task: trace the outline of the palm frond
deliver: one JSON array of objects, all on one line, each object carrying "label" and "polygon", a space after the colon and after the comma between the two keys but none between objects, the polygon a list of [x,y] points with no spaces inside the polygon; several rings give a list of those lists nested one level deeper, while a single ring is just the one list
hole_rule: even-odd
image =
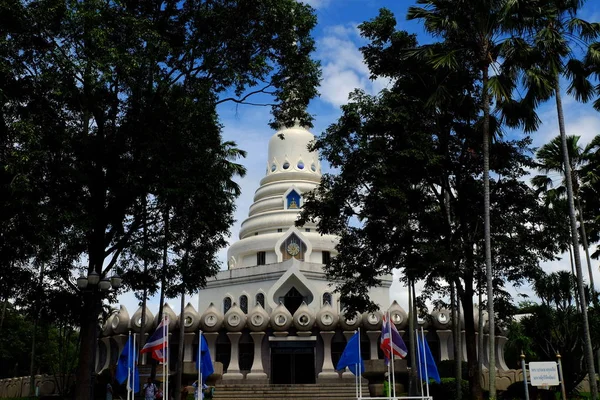
[{"label": "palm frond", "polygon": [[586,41],[592,40],[600,38],[600,23],[595,22],[591,23],[579,18],[572,18],[567,22],[566,27],[570,33],[574,33]]},{"label": "palm frond", "polygon": [[459,66],[457,58],[457,54],[461,51],[457,49],[453,49],[445,53],[431,55],[430,60],[431,65],[436,69],[441,68],[447,68],[451,70],[456,70]]},{"label": "palm frond", "polygon": [[567,93],[574,96],[577,101],[588,102],[592,98],[595,93],[595,89],[591,82],[588,78],[590,74],[589,70],[587,69],[582,61],[575,59],[569,59],[566,65],[565,70],[566,76],[571,80],[567,90]]}]

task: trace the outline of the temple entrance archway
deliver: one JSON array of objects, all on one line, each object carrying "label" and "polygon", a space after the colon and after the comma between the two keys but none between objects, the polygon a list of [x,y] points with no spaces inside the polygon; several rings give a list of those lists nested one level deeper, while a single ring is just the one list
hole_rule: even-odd
[{"label": "temple entrance archway", "polygon": [[316,382],[315,377],[315,342],[307,341],[295,341],[291,342],[285,341],[271,342],[271,384],[313,384]]},{"label": "temple entrance archway", "polygon": [[296,312],[303,302],[307,302],[307,297],[302,295],[295,287],[292,287],[280,300],[292,315]]}]

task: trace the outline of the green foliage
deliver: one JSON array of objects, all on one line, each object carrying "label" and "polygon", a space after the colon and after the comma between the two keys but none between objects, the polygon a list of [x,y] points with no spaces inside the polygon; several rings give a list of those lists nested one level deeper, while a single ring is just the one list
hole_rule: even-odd
[{"label": "green foliage", "polygon": [[434,400],[468,400],[472,398],[469,394],[469,384],[468,380],[461,380],[462,393],[462,397],[458,398],[456,390],[456,378],[441,378],[441,382],[439,385],[437,382],[431,381],[429,382],[430,393]]},{"label": "green foliage", "polygon": [[[526,357],[526,362],[555,360],[557,353],[561,355],[565,380],[566,389],[568,393],[575,393],[577,387],[587,373],[584,364],[583,320],[580,313],[573,303],[573,296],[576,286],[575,280],[571,274],[565,271],[561,271],[540,277],[535,286],[536,291],[542,303],[530,306],[531,313],[520,321],[511,324],[509,332],[509,341],[507,345],[507,362],[511,362],[510,367],[516,368],[517,358],[522,349]],[[588,295],[588,314],[594,350],[597,350],[600,339],[600,315],[596,308],[589,307],[591,299]]]},{"label": "green foliage", "polygon": [[[51,375],[61,375],[72,371],[77,361],[78,343],[78,334],[72,327],[58,323],[43,322],[38,327],[36,335],[37,346],[35,363],[37,371]],[[0,378],[23,376],[29,376],[31,347],[33,328],[33,320],[9,304],[7,308],[0,338]],[[57,388],[64,392],[65,388]]]},{"label": "green foliage", "polygon": [[[156,290],[159,277],[170,283],[170,294],[195,290],[220,268],[216,254],[225,245],[239,188],[232,179],[245,172],[235,161],[245,154],[222,140],[217,105],[227,102],[246,104],[257,100],[273,107],[273,125],[312,122],[305,107],[316,94],[320,73],[318,63],[310,59],[315,45],[310,33],[317,21],[313,8],[293,0],[209,1],[109,2],[98,0],[80,2],[52,0],[36,2],[11,0],[0,3],[0,185],[0,206],[9,213],[0,216],[0,235],[12,238],[8,246],[0,243],[0,299],[17,295],[4,289],[15,285],[2,281],[23,265],[45,265],[45,293],[68,293],[74,300],[65,318],[75,317],[81,327],[81,350],[77,382],[82,388],[89,378],[90,349],[93,345],[101,296],[97,292],[79,293],[73,277],[94,271],[104,278],[118,271],[125,277],[126,288]],[[165,271],[160,271],[159,255],[165,247],[172,256]],[[162,222],[172,224],[168,235]]]},{"label": "green foliage", "polygon": [[[441,378],[456,378],[456,362],[453,360],[443,360],[437,363],[437,367]],[[466,361],[462,361],[462,369],[461,367],[462,375],[462,379],[468,381],[469,378],[468,373],[468,365]]]}]

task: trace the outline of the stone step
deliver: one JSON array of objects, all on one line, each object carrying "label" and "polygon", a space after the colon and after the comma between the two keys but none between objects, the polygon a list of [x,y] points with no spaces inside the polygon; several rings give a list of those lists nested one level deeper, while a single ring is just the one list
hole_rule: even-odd
[{"label": "stone step", "polygon": [[249,400],[279,399],[292,400],[308,400],[321,399],[344,400],[355,400],[355,387],[351,384],[316,384],[282,385],[242,385],[238,384],[222,385],[217,385],[215,389],[214,400],[236,400],[240,399]]}]

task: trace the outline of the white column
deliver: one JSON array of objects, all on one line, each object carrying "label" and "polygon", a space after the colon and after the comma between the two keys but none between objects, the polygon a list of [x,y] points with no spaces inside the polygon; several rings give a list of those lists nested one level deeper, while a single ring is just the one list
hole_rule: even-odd
[{"label": "white column", "polygon": [[207,342],[212,361],[215,362],[216,358],[216,343],[218,336],[218,332],[203,332],[203,336],[204,336]]},{"label": "white column", "polygon": [[250,373],[247,374],[246,378],[250,380],[264,380],[268,379],[268,375],[265,373],[264,368],[262,362],[262,344],[264,339],[265,333],[263,332],[249,332],[252,338],[254,343],[254,357],[252,367]]},{"label": "white column", "polygon": [[334,331],[321,331],[320,334],[323,340],[324,346],[323,351],[324,356],[322,368],[318,375],[318,380],[325,379],[339,379],[339,374],[335,370],[332,360],[331,355],[331,345],[332,339],[335,333]]},{"label": "white column", "polygon": [[[350,379],[354,380],[355,378],[354,374],[351,372],[346,368],[345,368],[343,373],[342,374],[342,379]],[[344,331],[343,333],[346,339],[346,343],[356,332],[354,331]]]},{"label": "white column", "polygon": [[381,334],[381,331],[366,331],[368,338],[369,336],[370,348],[370,360],[374,360],[378,359],[378,340]]},{"label": "white column", "polygon": [[[437,330],[436,332],[438,336],[440,345],[440,361],[446,360],[450,360],[449,351],[452,345],[452,330]],[[455,355],[453,355],[452,359],[455,359]]]},{"label": "white column", "polygon": [[504,357],[504,349],[506,344],[508,340],[507,337],[501,336],[496,336],[496,352],[497,368],[504,371],[509,370],[508,366],[506,364]]},{"label": "white column", "polygon": [[194,362],[195,354],[193,347],[193,342],[196,335],[196,333],[185,333],[184,336],[184,348],[183,361],[186,362]]},{"label": "white column", "polygon": [[239,369],[239,341],[241,337],[242,333],[240,332],[227,332],[227,336],[229,337],[231,344],[230,362],[226,372],[223,376],[223,380],[239,380],[243,379],[243,375]]}]

